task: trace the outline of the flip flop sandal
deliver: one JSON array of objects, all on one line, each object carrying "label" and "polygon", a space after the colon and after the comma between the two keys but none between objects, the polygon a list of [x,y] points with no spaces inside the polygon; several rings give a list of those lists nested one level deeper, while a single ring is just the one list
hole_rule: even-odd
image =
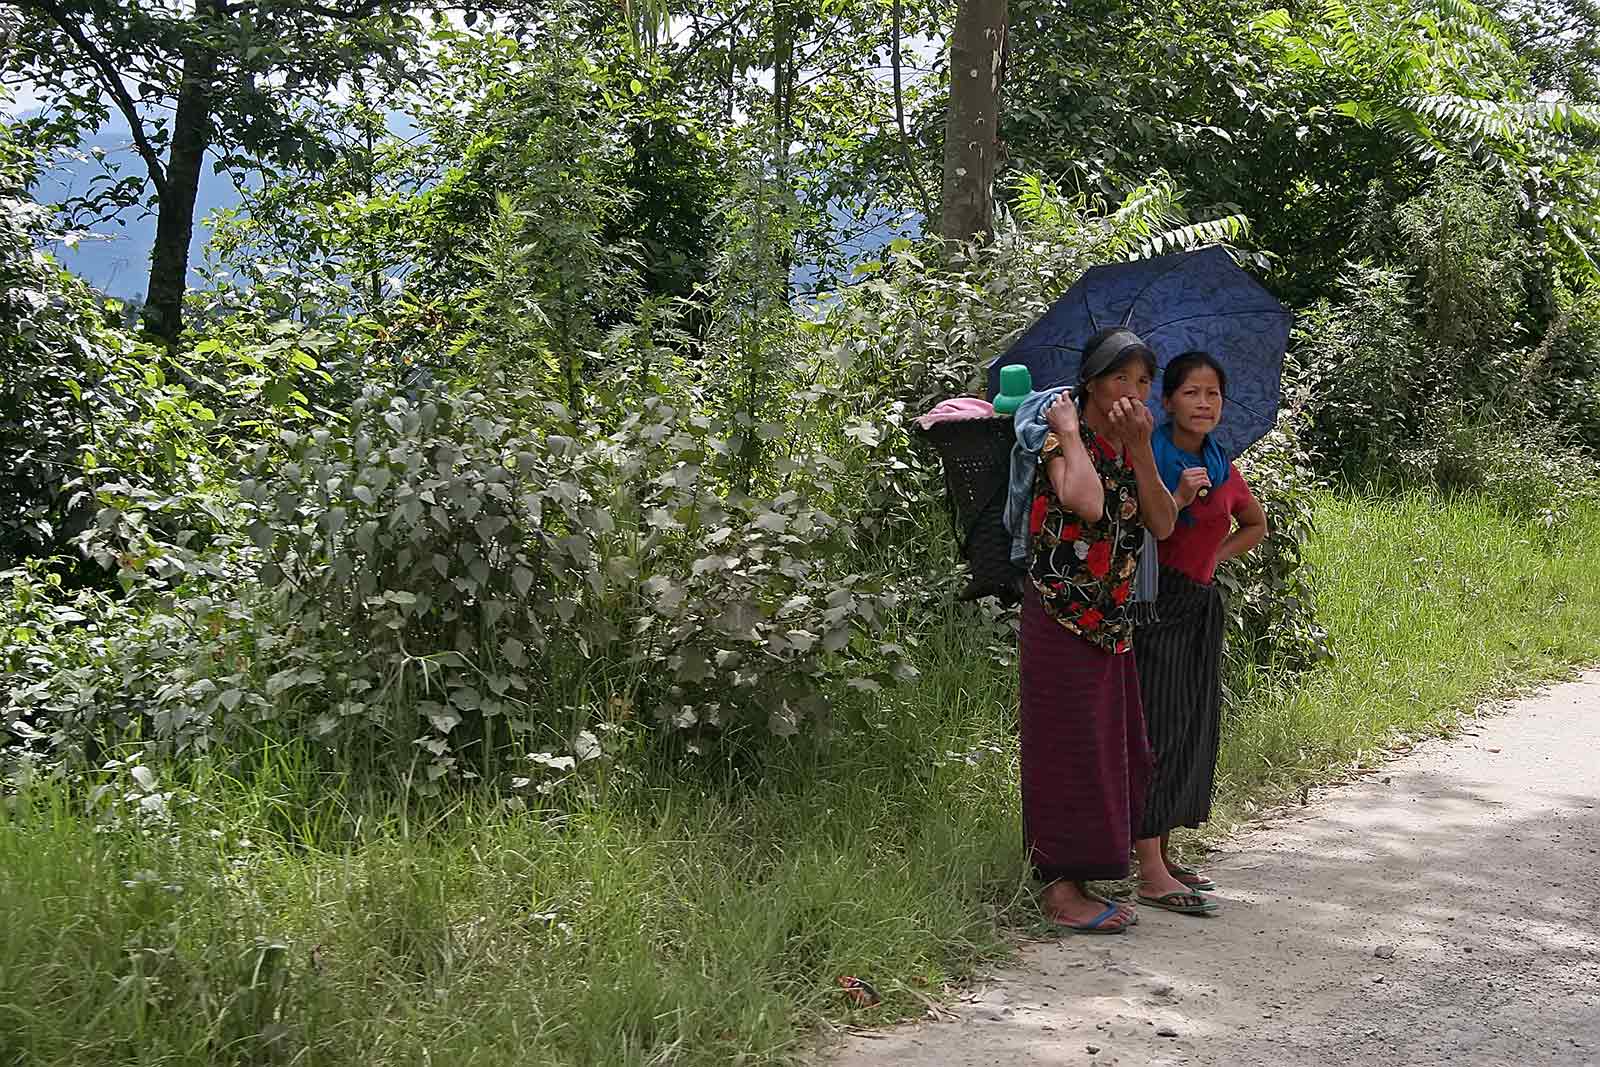
[{"label": "flip flop sandal", "polygon": [[[1084,888],[1082,892],[1090,899],[1115,907],[1123,906],[1124,902]],[[1136,912],[1129,907],[1129,918],[1124,925],[1129,926],[1138,925],[1139,918]]]},{"label": "flip flop sandal", "polygon": [[1079,924],[1066,922],[1052,916],[1051,920],[1057,927],[1074,933],[1083,934],[1111,935],[1125,933],[1131,922],[1125,921],[1109,928],[1105,925],[1109,920],[1119,913],[1120,909],[1115,905],[1109,905],[1105,911],[1089,922]]},{"label": "flip flop sandal", "polygon": [[[1208,915],[1218,910],[1217,904],[1192,891],[1173,891],[1155,898],[1140,894],[1135,898],[1142,904],[1183,915]],[[1191,903],[1197,900],[1201,903]]]},{"label": "flip flop sandal", "polygon": [[1216,890],[1217,885],[1211,878],[1187,867],[1169,865],[1168,870],[1170,875],[1178,881],[1192,889],[1207,892]]}]

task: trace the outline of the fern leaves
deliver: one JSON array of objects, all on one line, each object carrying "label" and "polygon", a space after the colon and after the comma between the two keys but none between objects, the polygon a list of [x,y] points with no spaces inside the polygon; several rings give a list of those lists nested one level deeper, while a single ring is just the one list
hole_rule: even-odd
[{"label": "fern leaves", "polygon": [[1599,278],[1592,255],[1600,225],[1600,153],[1600,107],[1558,98],[1531,99],[1504,26],[1494,14],[1471,0],[1414,0],[1400,5],[1383,0],[1324,0],[1316,23],[1299,27],[1287,11],[1275,11],[1254,20],[1253,31],[1276,46],[1283,61],[1344,85],[1345,98],[1333,110],[1363,126],[1382,130],[1416,159],[1429,166],[1460,157],[1500,173],[1523,196],[1524,206],[1544,224],[1549,238],[1575,265]]}]

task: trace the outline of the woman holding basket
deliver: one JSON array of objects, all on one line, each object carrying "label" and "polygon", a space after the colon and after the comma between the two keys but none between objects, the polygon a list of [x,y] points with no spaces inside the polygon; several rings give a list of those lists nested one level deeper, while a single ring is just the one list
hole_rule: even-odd
[{"label": "woman holding basket", "polygon": [[1116,328],[1098,331],[1085,345],[1076,400],[1063,392],[1046,410],[1049,427],[1035,477],[1028,570],[1020,633],[1021,770],[1025,845],[1034,874],[1046,885],[1041,898],[1047,915],[1064,929],[1084,933],[1122,933],[1135,921],[1132,909],[1091,894],[1087,881],[1123,878],[1128,872],[1132,830],[1142,825],[1152,765],[1132,648],[1134,578],[1147,527],[1158,539],[1172,532],[1178,509],[1158,470],[1152,443],[1154,420],[1145,402],[1157,371],[1154,352],[1131,330]]}]

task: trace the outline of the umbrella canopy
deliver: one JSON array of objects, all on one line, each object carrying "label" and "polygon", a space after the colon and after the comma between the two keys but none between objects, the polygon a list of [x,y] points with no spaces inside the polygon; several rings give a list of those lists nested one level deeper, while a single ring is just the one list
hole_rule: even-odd
[{"label": "umbrella canopy", "polygon": [[[1135,331],[1156,351],[1161,366],[1186,351],[1203,350],[1212,354],[1227,371],[1228,386],[1223,418],[1212,437],[1233,458],[1272,429],[1280,402],[1282,365],[1292,319],[1292,314],[1219,246],[1090,269],[989,368],[988,387],[991,398],[998,392],[1000,367],[1018,362],[1029,367],[1035,389],[1076,385],[1083,344],[1100,328],[1123,325]],[[1149,402],[1159,410],[1159,376]]]}]

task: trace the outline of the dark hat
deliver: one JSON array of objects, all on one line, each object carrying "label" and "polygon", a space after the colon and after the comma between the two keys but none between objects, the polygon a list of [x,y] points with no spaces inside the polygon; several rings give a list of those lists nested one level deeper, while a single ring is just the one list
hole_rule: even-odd
[{"label": "dark hat", "polygon": [[1080,366],[1079,381],[1085,383],[1103,374],[1129,356],[1144,355],[1153,367],[1156,362],[1155,352],[1134,331],[1120,327],[1109,331],[1085,352]]}]

